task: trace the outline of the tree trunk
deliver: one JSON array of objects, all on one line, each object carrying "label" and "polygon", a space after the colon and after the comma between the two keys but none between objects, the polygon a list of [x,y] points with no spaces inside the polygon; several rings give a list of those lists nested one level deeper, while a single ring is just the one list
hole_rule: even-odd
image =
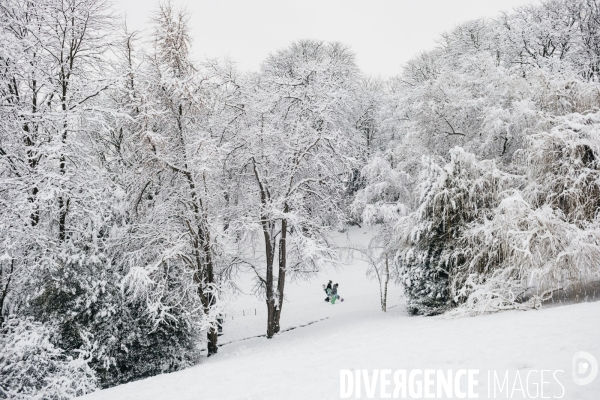
[{"label": "tree trunk", "polygon": [[[69,201],[68,197],[64,198],[64,194],[62,191],[58,199],[59,213],[59,241],[64,242],[66,238],[66,220],[68,211]],[[61,136],[61,142],[64,147],[66,145],[68,129],[67,116],[67,103],[66,105],[67,98],[68,82],[65,80],[69,78],[63,78],[62,86],[61,105],[64,120],[63,124],[63,128]],[[64,176],[66,172],[66,160],[65,151],[62,147],[59,162],[59,171],[62,176]],[[60,75],[64,77],[64,72]]]},{"label": "tree trunk", "polygon": [[[281,237],[279,243],[279,260],[278,283],[277,287],[278,303],[276,310],[274,310],[274,332],[277,333],[280,331],[280,319],[284,297],[284,292],[286,272],[287,254],[286,242],[287,236],[287,220],[283,219],[281,223]],[[288,213],[289,209],[286,203],[284,208],[284,212]]]},{"label": "tree trunk", "polygon": [[218,329],[217,329],[213,326],[212,325],[207,334],[208,344],[207,349],[208,351],[207,356],[209,357],[212,355],[217,353],[218,349]]},{"label": "tree trunk", "polygon": [[272,297],[271,299],[267,299],[266,303],[267,303],[268,318],[267,325],[267,338],[269,339],[273,337],[275,333],[275,301]]},{"label": "tree trunk", "polygon": [[387,296],[389,277],[389,267],[388,256],[386,252],[385,259],[385,275],[384,286],[383,288],[381,301],[382,311],[385,312],[387,311]]},{"label": "tree trunk", "polygon": [[[202,269],[202,278],[201,285],[211,286],[215,284],[213,262],[210,247],[210,236],[208,229],[204,229],[201,222],[198,226],[198,239],[201,243],[202,251],[204,255],[204,260],[203,264],[200,264]],[[211,325],[211,326],[207,334],[208,344],[207,351],[208,349],[207,357],[218,352],[218,330],[216,325]],[[203,289],[204,300],[203,298],[205,313],[207,316],[216,302],[216,299],[212,291],[205,293]],[[210,289],[214,290],[214,287]]]},{"label": "tree trunk", "polygon": [[[209,315],[212,304],[214,300],[213,296],[209,293],[204,293],[204,287],[205,283],[204,276],[204,270],[203,268],[199,250],[196,246],[195,252],[196,264],[196,271],[194,274],[194,281],[197,286],[197,292],[202,304],[205,315]],[[211,326],[207,334],[207,357],[217,353],[218,349],[218,331],[216,326]],[[193,245],[197,246],[197,240],[195,240]]]},{"label": "tree trunk", "polygon": [[[30,123],[28,122],[23,125],[23,130],[25,133],[24,141],[27,147],[27,158],[29,166],[32,172],[36,169],[38,161],[37,155],[35,151],[35,143],[34,141],[37,136],[37,123],[31,123],[31,130],[30,127]],[[34,209],[30,217],[32,226],[35,227],[39,222],[39,207],[36,201],[39,189],[35,186],[34,186],[28,199],[29,202],[33,204]],[[37,82],[34,78],[32,81],[32,108],[31,113],[34,117],[37,112]],[[31,140],[33,136],[34,140]]]},{"label": "tree trunk", "polygon": [[[2,288],[2,292],[0,296],[0,329],[3,325],[4,321],[4,303],[8,293],[13,272],[14,272],[14,266],[15,260],[13,259],[11,260],[10,273],[9,271],[6,284],[4,288]],[[3,278],[2,274],[3,272],[3,268],[0,264],[0,278]]]},{"label": "tree trunk", "polygon": [[268,315],[267,326],[267,338],[272,338],[275,333],[275,299],[273,287],[273,261],[274,263],[273,245],[271,241],[271,236],[269,226],[270,225],[263,216],[263,231],[265,243],[265,249],[267,261],[266,270],[266,299]]},{"label": "tree trunk", "polygon": [[275,301],[273,287],[273,255],[272,246],[270,238],[270,234],[266,231],[264,231],[264,235],[266,243],[267,264],[266,273],[266,299],[268,315],[267,326],[267,338],[272,338],[275,332]]},{"label": "tree trunk", "polygon": [[[274,244],[271,239],[273,224],[268,215],[261,213],[261,222],[265,244],[266,266],[266,278],[262,281],[265,285],[267,310],[267,339],[272,338],[276,332],[275,329],[275,321],[279,319],[276,315],[276,309],[274,292],[273,287],[274,279],[273,274],[274,252]],[[268,205],[270,196],[268,189],[264,187],[260,178],[255,162],[253,162],[253,168],[255,177],[260,190],[261,199],[261,203],[265,209]]]},{"label": "tree trunk", "polygon": [[[179,137],[183,152],[183,158],[184,170],[176,168],[173,170],[183,174],[188,182],[193,210],[195,219],[196,232],[195,233],[188,221],[188,227],[192,241],[196,254],[196,266],[195,283],[199,285],[198,290],[199,296],[203,305],[204,312],[207,316],[217,300],[211,292],[205,293],[204,288],[215,284],[214,269],[214,264],[212,259],[211,246],[210,231],[203,200],[197,192],[196,183],[193,176],[188,167],[188,161],[182,121],[183,115],[183,108],[180,103],[178,109],[177,122],[180,136]],[[218,327],[212,324],[207,334],[208,344],[208,352],[207,357],[217,353],[218,347]]]}]

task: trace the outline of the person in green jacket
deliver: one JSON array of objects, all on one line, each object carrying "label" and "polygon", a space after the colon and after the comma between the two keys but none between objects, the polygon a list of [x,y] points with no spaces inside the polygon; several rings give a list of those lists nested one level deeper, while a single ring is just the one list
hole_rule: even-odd
[{"label": "person in green jacket", "polygon": [[331,300],[331,304],[335,304],[336,300],[339,299],[343,302],[343,299],[337,294],[337,290],[339,285],[337,282],[336,284],[334,284],[331,290],[331,297],[330,295]]}]

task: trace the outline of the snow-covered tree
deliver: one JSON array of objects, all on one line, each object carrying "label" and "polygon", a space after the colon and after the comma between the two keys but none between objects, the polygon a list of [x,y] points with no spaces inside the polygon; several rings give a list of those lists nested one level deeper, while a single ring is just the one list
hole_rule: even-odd
[{"label": "snow-covered tree", "polygon": [[246,263],[254,268],[258,281],[258,289],[266,298],[268,312],[267,337],[271,337],[279,331],[286,279],[313,274],[327,263],[336,259],[336,254],[328,238],[328,233],[345,219],[340,206],[344,188],[344,181],[355,165],[358,146],[362,143],[357,131],[353,112],[358,74],[353,54],[341,44],[315,41],[300,41],[270,56],[263,64],[260,74],[248,78],[243,99],[245,126],[236,139],[232,156],[237,158],[236,169],[241,175],[237,222],[230,228],[238,231],[241,236],[252,237],[264,248],[264,265],[246,258]]},{"label": "snow-covered tree", "polygon": [[[2,3],[2,101],[0,131],[2,198],[0,301],[2,318],[12,315],[31,316],[53,329],[52,342],[58,351],[74,358],[81,350],[90,355],[85,360],[95,371],[101,386],[107,386],[192,365],[198,360],[198,332],[205,320],[193,312],[199,303],[192,272],[182,264],[160,266],[154,277],[163,276],[141,294],[130,290],[137,268],[158,262],[150,253],[136,265],[136,255],[145,250],[144,238],[134,230],[146,222],[130,211],[130,196],[140,201],[137,185],[127,186],[133,168],[141,168],[140,158],[128,157],[133,153],[139,155],[140,142],[134,143],[130,134],[140,132],[136,118],[141,102],[134,92],[136,60],[125,57],[127,67],[111,69],[105,61],[115,55],[107,50],[123,50],[123,56],[131,56],[131,39],[120,47],[116,46],[117,37],[109,36],[112,22],[105,4],[97,1],[53,1],[33,2],[16,0]],[[128,122],[117,127],[115,120]]]},{"label": "snow-covered tree", "polygon": [[[352,209],[358,219],[378,224],[381,232],[394,232],[386,242],[386,248],[393,248],[409,300],[408,307],[415,313],[434,314],[459,305],[480,311],[516,307],[535,307],[555,289],[583,281],[574,277],[575,272],[588,279],[596,274],[589,261],[567,267],[556,258],[568,247],[583,248],[592,244],[596,197],[592,171],[596,154],[588,139],[581,143],[572,135],[585,136],[583,126],[592,132],[598,101],[597,67],[598,57],[597,47],[598,5],[596,1],[547,1],[539,5],[523,7],[494,19],[481,19],[466,23],[442,35],[439,47],[410,61],[390,86],[394,105],[387,121],[395,127],[394,140],[372,157],[362,171],[366,186],[356,194]],[[527,225],[533,230],[541,217],[555,228],[557,237],[549,242],[528,234]],[[531,249],[521,244],[530,241],[537,249],[535,262],[512,257],[529,255]],[[588,169],[579,171],[579,165],[589,165]],[[563,245],[550,245],[554,239]]]},{"label": "snow-covered tree", "polygon": [[150,49],[139,69],[131,71],[133,83],[125,82],[124,90],[132,96],[129,107],[136,122],[129,132],[128,155],[123,161],[134,163],[125,167],[130,175],[123,182],[127,187],[130,216],[135,220],[131,225],[131,233],[137,239],[132,251],[127,251],[125,258],[132,267],[125,278],[124,284],[129,292],[143,295],[159,321],[168,321],[171,306],[155,285],[170,285],[171,277],[176,277],[179,295],[189,299],[190,292],[195,293],[203,314],[197,322],[207,333],[209,355],[217,352],[217,319],[222,307],[220,300],[232,259],[228,254],[222,209],[225,205],[224,184],[221,173],[224,154],[221,132],[216,132],[209,127],[218,124],[215,116],[214,103],[221,80],[210,75],[214,72],[196,66],[189,56],[188,18],[184,10],[175,11],[169,3],[160,6],[154,20],[154,34]]},{"label": "snow-covered tree", "polygon": [[[101,1],[51,1],[33,2],[16,0],[4,2],[0,7],[3,33],[2,49],[3,67],[1,76],[2,106],[2,121],[0,125],[0,155],[2,159],[3,216],[3,276],[7,285],[3,292],[5,313],[19,304],[17,293],[20,277],[51,271],[59,266],[62,253],[78,242],[87,222],[101,214],[104,182],[90,162],[88,143],[88,119],[94,113],[90,102],[110,84],[98,72],[100,61],[109,44],[104,33],[110,21]],[[75,227],[80,221],[83,227]]]}]

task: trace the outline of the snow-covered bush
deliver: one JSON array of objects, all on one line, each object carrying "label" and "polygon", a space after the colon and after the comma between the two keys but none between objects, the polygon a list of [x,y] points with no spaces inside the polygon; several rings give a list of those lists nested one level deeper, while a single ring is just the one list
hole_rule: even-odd
[{"label": "snow-covered bush", "polygon": [[396,226],[401,241],[398,261],[405,272],[402,278],[409,300],[407,305],[413,313],[434,314],[456,306],[460,307],[453,315],[485,313],[506,309],[537,308],[559,290],[564,290],[600,279],[600,230],[598,211],[600,203],[600,173],[597,160],[600,154],[600,119],[598,114],[573,114],[541,123],[540,128],[555,125],[550,131],[532,134],[527,137],[524,148],[516,152],[513,174],[499,170],[493,161],[478,161],[475,156],[457,148],[450,151],[451,161],[442,168],[431,162],[421,185],[422,193],[419,208]]},{"label": "snow-covered bush", "polygon": [[600,239],[600,232],[596,229],[589,231],[583,230],[565,220],[563,213],[546,205],[535,210],[517,193],[502,201],[493,218],[465,233],[463,243],[467,257],[465,263],[454,271],[452,279],[452,299],[463,308],[458,313],[481,313],[509,309],[539,308],[544,300],[548,300],[555,291],[568,289],[571,284],[585,283],[592,278],[598,278],[598,263],[600,252],[595,243]]},{"label": "snow-covered bush", "polygon": [[[169,279],[155,281],[150,292],[139,297],[122,288],[125,280],[124,272],[116,265],[111,265],[103,254],[94,257],[72,251],[71,255],[61,263],[61,268],[47,271],[31,283],[38,284],[38,289],[32,298],[27,313],[42,321],[55,327],[53,342],[71,356],[83,350],[88,356],[88,364],[95,372],[100,387],[108,387],[161,373],[170,372],[194,365],[198,362],[201,321],[200,313],[191,312],[195,304],[195,292],[181,293],[187,270],[179,264],[161,268],[161,274],[172,274]],[[154,296],[158,291],[162,296]]]},{"label": "snow-covered bush", "polygon": [[557,291],[580,286],[600,279],[600,229],[598,211],[600,203],[600,173],[597,160],[600,154],[600,120],[598,114],[581,115],[574,114],[553,121],[556,126],[551,131],[534,134],[528,138],[526,147],[517,154],[518,164],[524,173],[527,185],[503,199],[489,218],[465,231],[460,244],[465,262],[454,270],[451,286],[453,301],[463,306],[456,313],[479,313],[511,308],[537,308]]},{"label": "snow-covered bush", "polygon": [[491,214],[507,184],[511,180],[509,176],[497,169],[494,161],[480,161],[473,155],[460,148],[451,149],[451,161],[442,167],[430,159],[426,161],[423,180],[420,186],[421,199],[419,208],[408,216],[401,218],[396,227],[397,233],[401,239],[397,259],[402,271],[400,279],[408,298],[407,306],[412,314],[432,315],[446,311],[452,304],[449,287],[456,268],[465,262],[464,248],[460,245],[463,235],[470,225],[483,221]]},{"label": "snow-covered bush", "polygon": [[70,399],[94,391],[97,386],[97,380],[93,370],[88,365],[87,354],[81,353],[76,358],[69,356],[61,349],[55,346],[52,341],[54,335],[52,329],[31,319],[10,318],[5,323],[0,331],[0,398],[20,400],[47,399],[57,400]]}]

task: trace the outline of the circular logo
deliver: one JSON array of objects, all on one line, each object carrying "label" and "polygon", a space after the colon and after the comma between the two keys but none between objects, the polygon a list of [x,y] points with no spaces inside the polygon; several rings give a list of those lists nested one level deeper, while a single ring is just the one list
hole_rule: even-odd
[{"label": "circular logo", "polygon": [[598,374],[598,363],[595,357],[589,353],[581,351],[575,353],[572,360],[572,376],[575,384],[580,385],[586,385],[590,383],[595,379]]}]

